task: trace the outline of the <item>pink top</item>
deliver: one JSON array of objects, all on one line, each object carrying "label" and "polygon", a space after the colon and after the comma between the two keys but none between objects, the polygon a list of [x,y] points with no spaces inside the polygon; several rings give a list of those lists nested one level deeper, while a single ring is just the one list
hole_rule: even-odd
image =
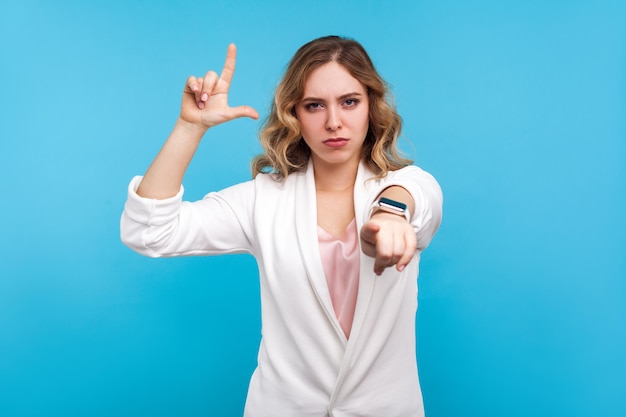
[{"label": "pink top", "polygon": [[360,256],[358,242],[358,235],[355,218],[353,219],[341,236],[335,237],[318,226],[318,235],[319,245],[323,266],[330,295],[336,316],[347,338],[349,337],[354,315],[358,290]]}]

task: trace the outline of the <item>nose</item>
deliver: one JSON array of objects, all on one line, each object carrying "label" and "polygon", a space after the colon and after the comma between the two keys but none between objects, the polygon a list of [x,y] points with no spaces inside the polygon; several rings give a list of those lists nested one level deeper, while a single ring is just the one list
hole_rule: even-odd
[{"label": "nose", "polygon": [[336,106],[328,106],[327,110],[326,129],[330,131],[334,131],[341,128],[341,120],[339,110]]}]

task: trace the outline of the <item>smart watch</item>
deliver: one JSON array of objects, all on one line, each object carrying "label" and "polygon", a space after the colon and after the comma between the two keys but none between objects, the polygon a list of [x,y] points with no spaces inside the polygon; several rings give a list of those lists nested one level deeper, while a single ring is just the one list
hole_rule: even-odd
[{"label": "smart watch", "polygon": [[410,222],[410,214],[407,209],[407,205],[403,203],[387,198],[381,197],[374,205],[373,209],[379,210],[398,215],[405,217]]}]

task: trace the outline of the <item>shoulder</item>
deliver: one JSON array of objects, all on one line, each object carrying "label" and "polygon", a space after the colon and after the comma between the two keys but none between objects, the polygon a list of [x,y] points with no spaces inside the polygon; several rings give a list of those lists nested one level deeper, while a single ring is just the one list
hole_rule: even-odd
[{"label": "shoulder", "polygon": [[286,178],[281,178],[276,175],[267,173],[261,173],[256,175],[254,179],[232,185],[219,191],[210,192],[203,198],[220,198],[232,201],[251,200],[253,201],[260,198],[264,200],[268,198],[273,199],[277,199],[282,194],[289,194],[288,190],[293,190],[296,186],[299,177],[303,173],[295,173],[291,174]]},{"label": "shoulder", "polygon": [[432,176],[432,175],[418,166],[414,165],[408,165],[404,167],[390,172],[388,174],[389,177],[400,176],[409,175],[407,176],[416,175],[423,175]]},{"label": "shoulder", "polygon": [[410,165],[394,171],[390,171],[384,178],[380,180],[380,184],[384,187],[395,185],[399,185],[406,189],[416,198],[421,195],[426,196],[437,204],[441,203],[443,199],[442,191],[438,182],[433,175],[421,168],[415,165]]},{"label": "shoulder", "polygon": [[421,182],[432,183],[433,185],[438,184],[434,176],[430,173],[419,167],[415,165],[410,165],[394,171],[390,171],[383,179],[383,181],[390,182],[401,180],[417,181]]},{"label": "shoulder", "polygon": [[295,186],[299,179],[306,175],[306,170],[302,170],[290,174],[286,177],[281,177],[275,174],[267,173],[263,173],[257,174],[253,181],[257,189],[281,191],[289,189]]}]

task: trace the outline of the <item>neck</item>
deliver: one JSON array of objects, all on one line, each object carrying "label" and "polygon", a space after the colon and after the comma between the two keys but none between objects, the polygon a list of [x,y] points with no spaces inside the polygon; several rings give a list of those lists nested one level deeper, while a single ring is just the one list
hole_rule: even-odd
[{"label": "neck", "polygon": [[317,191],[345,191],[353,188],[355,182],[359,164],[359,159],[354,162],[339,164],[327,164],[317,161],[314,157],[313,161],[314,175],[316,187]]}]

